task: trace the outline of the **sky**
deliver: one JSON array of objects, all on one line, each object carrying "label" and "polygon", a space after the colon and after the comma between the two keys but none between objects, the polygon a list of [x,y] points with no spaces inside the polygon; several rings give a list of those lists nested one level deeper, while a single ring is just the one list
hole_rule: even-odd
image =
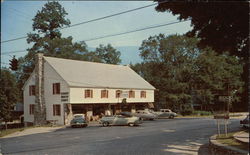
[{"label": "sky", "polygon": [[[74,42],[82,41],[98,37],[134,30],[156,25],[164,24],[176,21],[178,16],[174,16],[169,12],[157,12],[154,5],[150,7],[113,17],[61,30],[62,36],[65,37],[72,36]],[[38,10],[40,10],[47,1],[6,1],[1,2],[1,42],[7,40],[25,36],[30,32],[32,32],[32,21]],[[129,10],[155,3],[151,1],[61,1],[60,3],[65,9],[68,14],[66,17],[74,24],[105,16]],[[91,41],[85,41],[89,48],[95,48],[102,44],[106,45],[109,43],[114,47],[118,49],[122,49],[121,54],[122,54],[121,58],[128,59],[136,56],[130,53],[132,52],[127,52],[126,47],[135,47],[127,49],[138,49],[143,41],[149,37],[161,33],[168,35],[173,34],[183,34],[191,30],[190,21],[179,23],[162,27],[155,28],[128,34]],[[14,55],[18,57],[24,56],[28,52],[23,52],[4,54],[10,52],[24,50],[32,46],[26,43],[26,38],[14,41],[1,43],[1,66],[8,66],[9,60]],[[122,60],[122,64],[128,63],[128,60]],[[131,63],[135,63],[139,59],[134,59]],[[138,50],[134,52],[138,57]]]}]

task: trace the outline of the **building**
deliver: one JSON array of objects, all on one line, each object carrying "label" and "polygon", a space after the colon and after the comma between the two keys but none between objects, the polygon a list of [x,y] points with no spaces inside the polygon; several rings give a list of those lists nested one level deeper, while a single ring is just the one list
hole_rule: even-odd
[{"label": "building", "polygon": [[[155,88],[141,77],[128,66],[116,65],[91,62],[57,58],[41,56],[42,58],[43,69],[42,73],[43,79],[43,91],[42,91],[44,99],[46,120],[56,120],[58,124],[69,124],[73,114],[79,113],[83,113],[90,117],[103,114],[115,114],[122,111],[133,111],[147,107],[154,102],[154,92]],[[35,110],[37,90],[36,87],[36,76],[35,70],[26,82],[23,88],[24,102],[24,121],[33,123],[34,121]]]}]

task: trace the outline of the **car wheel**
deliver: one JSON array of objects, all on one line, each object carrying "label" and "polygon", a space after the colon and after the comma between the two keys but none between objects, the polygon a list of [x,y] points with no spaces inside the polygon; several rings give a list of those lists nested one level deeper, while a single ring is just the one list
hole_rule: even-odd
[{"label": "car wheel", "polygon": [[173,119],[174,117],[175,116],[171,115],[170,114],[169,119]]},{"label": "car wheel", "polygon": [[108,122],[104,122],[101,124],[105,127],[109,126],[109,123]]},{"label": "car wheel", "polygon": [[129,123],[127,124],[131,127],[135,126],[135,124],[133,123]]}]

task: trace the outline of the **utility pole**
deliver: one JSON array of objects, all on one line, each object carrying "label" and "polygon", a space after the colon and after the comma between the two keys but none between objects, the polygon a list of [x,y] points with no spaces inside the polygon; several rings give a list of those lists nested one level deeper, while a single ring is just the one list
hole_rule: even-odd
[{"label": "utility pole", "polygon": [[35,88],[36,92],[35,99],[35,103],[34,120],[34,125],[39,126],[44,125],[46,122],[46,109],[45,105],[44,90],[44,62],[43,53],[38,53],[36,56],[35,76]]}]

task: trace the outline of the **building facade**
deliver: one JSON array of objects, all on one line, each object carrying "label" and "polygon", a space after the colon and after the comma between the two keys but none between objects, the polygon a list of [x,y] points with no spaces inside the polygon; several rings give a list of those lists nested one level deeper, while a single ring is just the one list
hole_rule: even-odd
[{"label": "building facade", "polygon": [[[127,66],[98,63],[55,58],[51,57],[43,57],[43,87],[44,91],[43,91],[46,113],[46,120],[55,120],[58,124],[63,125],[68,124],[72,118],[73,114],[84,114],[89,118],[100,115],[115,114],[124,111],[133,111],[146,108],[154,102],[154,92],[155,88],[142,78],[130,68]],[[35,72],[33,72],[23,87],[24,105],[24,122],[34,123],[34,119],[36,102],[36,79]]]}]

